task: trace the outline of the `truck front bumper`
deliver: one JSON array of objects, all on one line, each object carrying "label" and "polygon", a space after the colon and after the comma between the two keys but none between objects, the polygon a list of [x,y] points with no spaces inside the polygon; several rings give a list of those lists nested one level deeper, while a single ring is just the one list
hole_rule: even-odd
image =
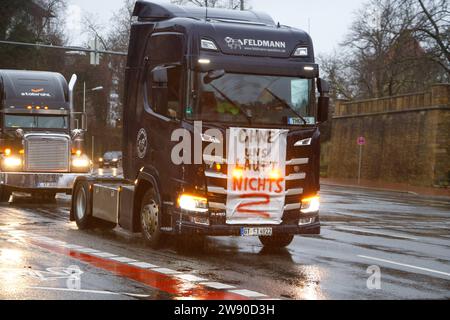
[{"label": "truck front bumper", "polygon": [[36,173],[14,172],[0,172],[0,185],[4,185],[13,190],[35,191],[42,190],[50,190],[64,192],[70,192],[73,186],[75,179],[80,176],[84,176],[87,174],[69,173]]},{"label": "truck front bumper", "polygon": [[301,235],[316,235],[320,234],[320,220],[317,215],[310,224],[301,225],[295,224],[265,225],[238,225],[216,224],[206,225],[185,221],[177,221],[176,232],[180,234],[193,234],[209,236],[241,236],[242,228],[252,227],[259,228],[272,228],[272,234],[275,236],[280,234]]}]

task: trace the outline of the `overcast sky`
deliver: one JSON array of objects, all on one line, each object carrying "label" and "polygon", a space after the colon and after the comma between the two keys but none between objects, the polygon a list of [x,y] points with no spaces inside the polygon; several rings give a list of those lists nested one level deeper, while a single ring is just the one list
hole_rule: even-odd
[{"label": "overcast sky", "polygon": [[[337,1],[329,0],[251,0],[251,5],[254,10],[263,11],[268,13],[278,22],[308,31],[309,30],[314,42],[316,54],[327,53],[331,52],[343,38],[346,33],[354,15],[355,11],[362,7],[365,2],[364,0],[341,0]],[[73,45],[79,45],[85,39],[81,34],[83,29],[81,24],[83,14],[88,13],[94,15],[99,23],[107,30],[111,17],[123,4],[125,0],[68,0],[67,26],[70,34],[69,37]],[[154,0],[154,2],[169,2],[169,0]]]}]

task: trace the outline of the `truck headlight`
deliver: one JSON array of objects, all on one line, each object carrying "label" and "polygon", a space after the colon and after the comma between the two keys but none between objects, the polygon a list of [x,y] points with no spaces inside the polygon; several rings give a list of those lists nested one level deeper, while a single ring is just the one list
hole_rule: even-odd
[{"label": "truck headlight", "polygon": [[22,160],[19,158],[14,156],[4,157],[3,163],[6,169],[16,169],[22,166]]},{"label": "truck headlight", "polygon": [[201,197],[186,194],[182,194],[179,198],[178,200],[178,204],[180,208],[184,210],[193,212],[206,213],[208,210],[207,198]]},{"label": "truck headlight", "polygon": [[301,212],[305,214],[311,213],[315,213],[319,211],[320,207],[320,197],[318,196],[313,197],[307,198],[302,200]]},{"label": "truck headlight", "polygon": [[78,157],[73,157],[72,162],[72,166],[75,168],[86,168],[90,166],[90,161],[88,157],[86,156],[82,156]]}]

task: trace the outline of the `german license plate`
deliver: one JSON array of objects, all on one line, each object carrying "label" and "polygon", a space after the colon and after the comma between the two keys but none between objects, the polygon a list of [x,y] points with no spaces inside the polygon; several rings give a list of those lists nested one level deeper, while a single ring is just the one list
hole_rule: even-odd
[{"label": "german license plate", "polygon": [[45,188],[51,188],[56,187],[59,185],[55,182],[42,182],[38,184],[38,187]]},{"label": "german license plate", "polygon": [[241,229],[241,236],[245,237],[258,236],[272,236],[273,231],[272,228],[268,227],[260,228],[250,228],[244,227],[242,228]]}]

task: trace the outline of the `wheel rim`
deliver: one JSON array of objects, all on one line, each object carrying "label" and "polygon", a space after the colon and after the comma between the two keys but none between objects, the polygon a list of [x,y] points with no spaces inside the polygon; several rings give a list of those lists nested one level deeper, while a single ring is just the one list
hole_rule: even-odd
[{"label": "wheel rim", "polygon": [[86,202],[87,197],[86,196],[86,192],[84,188],[81,188],[77,194],[76,205],[76,214],[79,220],[83,219],[85,215],[86,211],[86,206],[87,200]]},{"label": "wheel rim", "polygon": [[142,226],[143,230],[149,239],[151,239],[154,235],[157,230],[158,226],[158,222],[159,208],[156,202],[155,201],[151,201],[150,203],[146,205],[142,208],[141,217]]}]

